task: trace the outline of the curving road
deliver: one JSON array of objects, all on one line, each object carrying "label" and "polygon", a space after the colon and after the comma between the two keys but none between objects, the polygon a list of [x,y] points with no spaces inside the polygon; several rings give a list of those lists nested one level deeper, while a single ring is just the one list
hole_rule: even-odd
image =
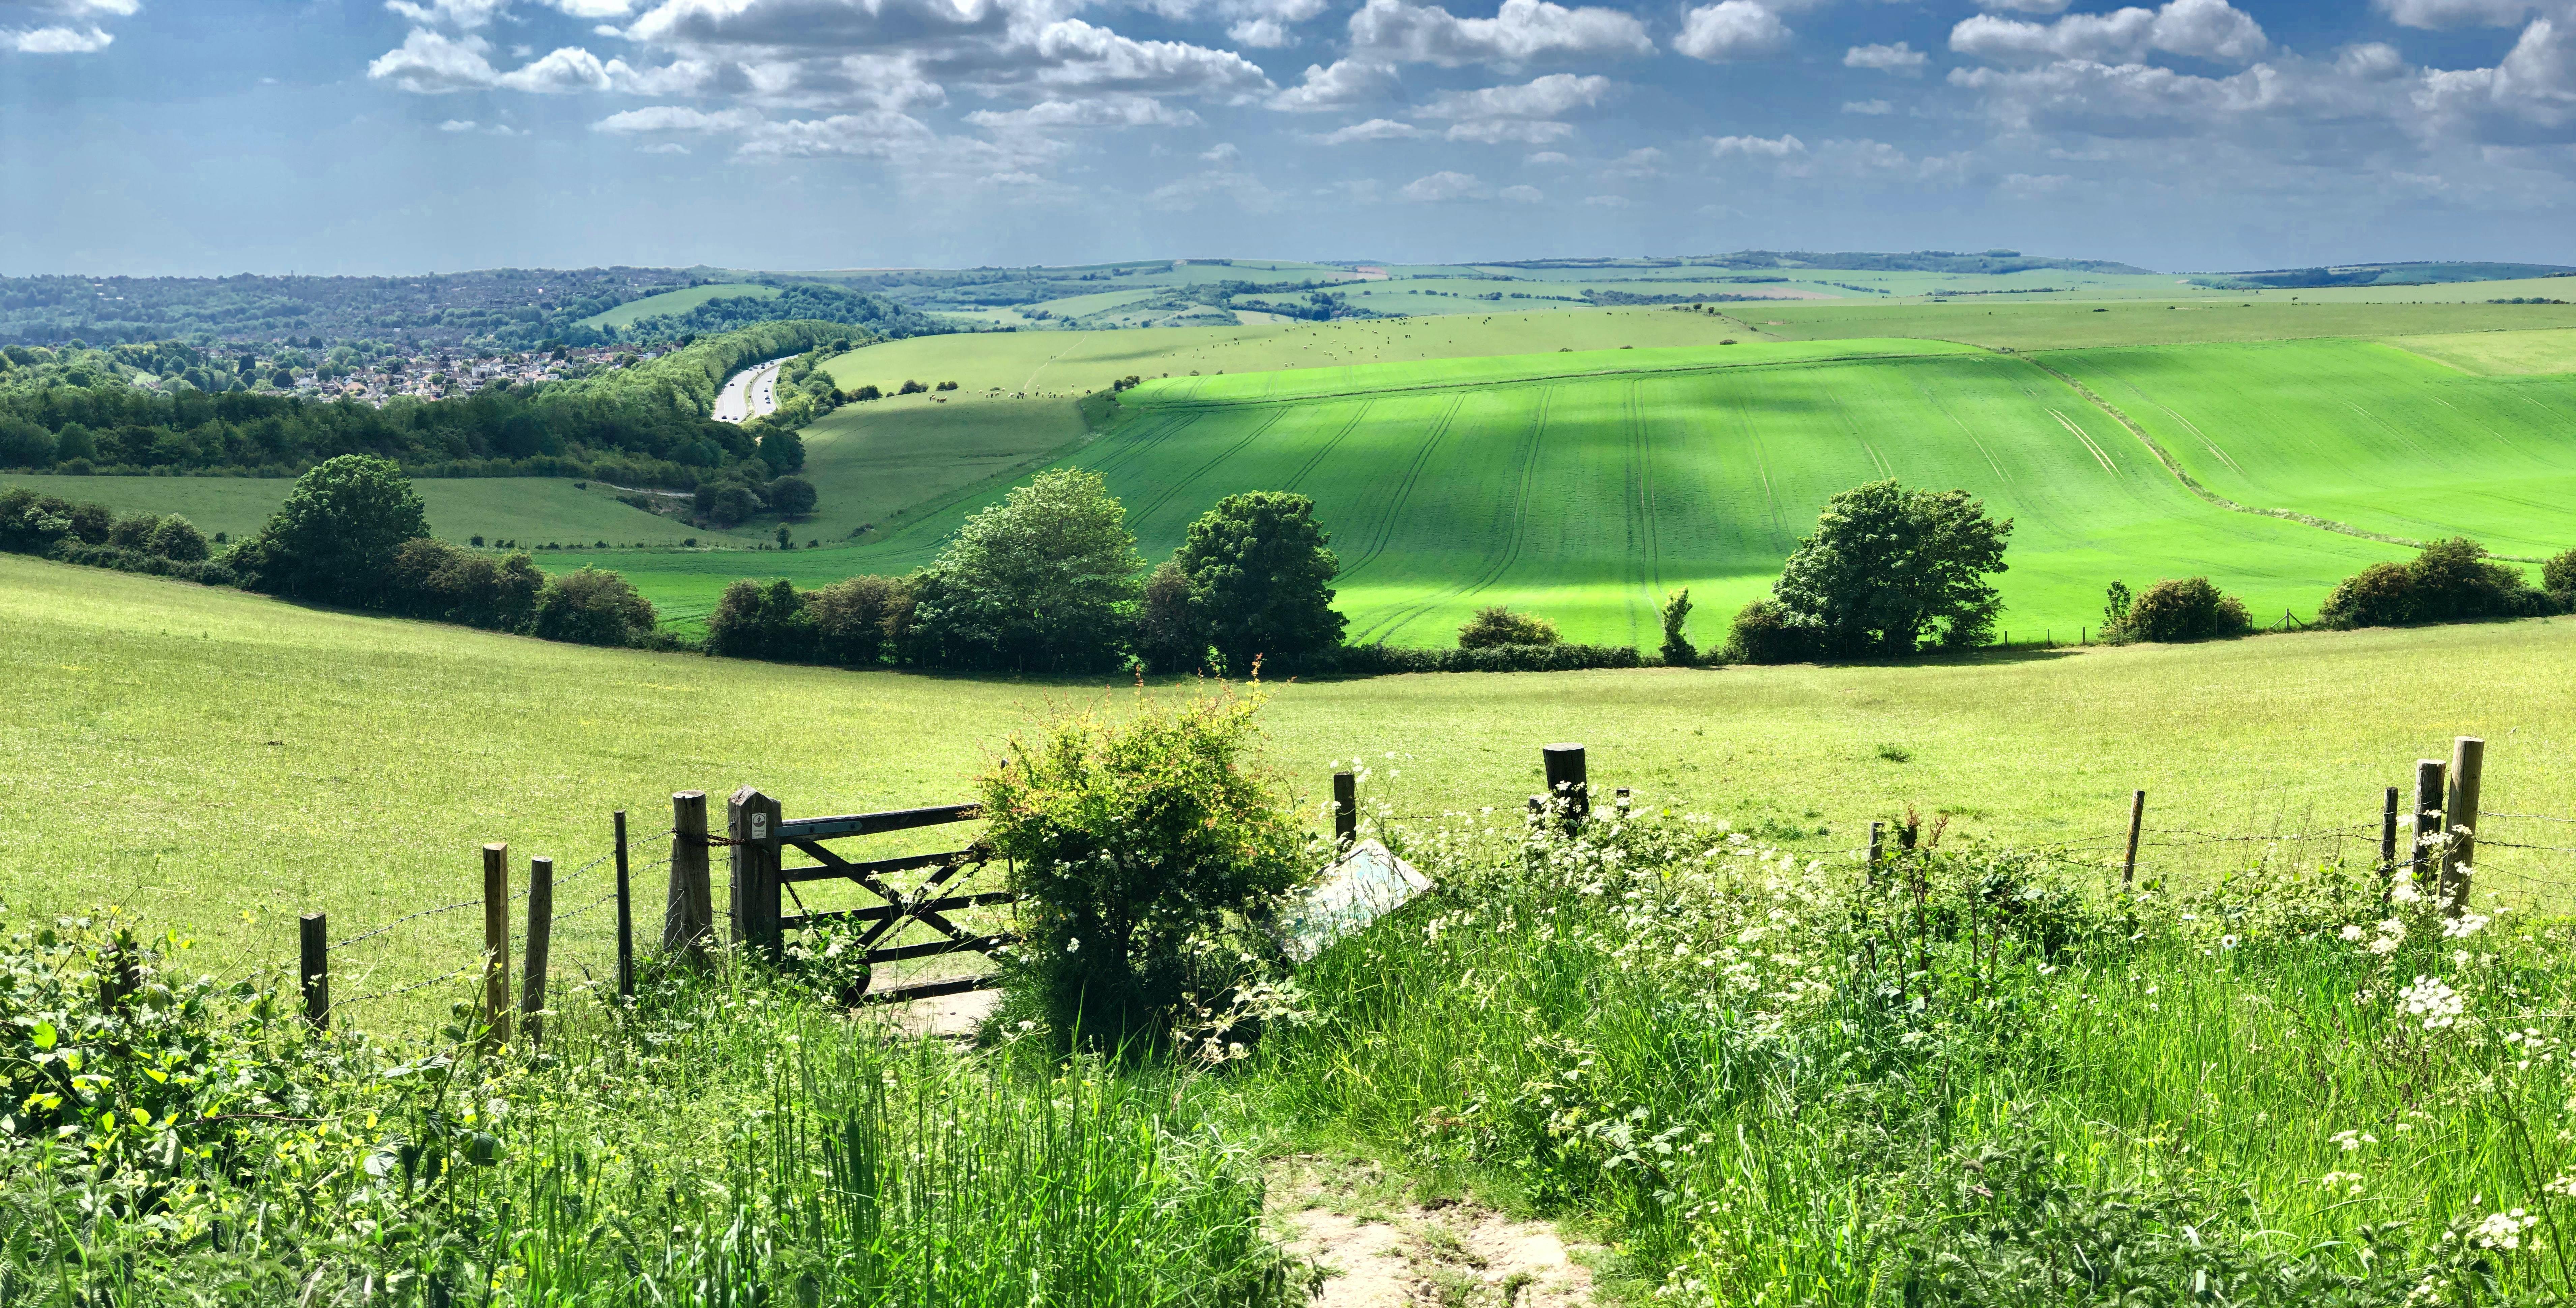
[{"label": "curving road", "polygon": [[764,416],[776,411],[775,386],[778,369],[788,360],[784,357],[755,365],[729,378],[714,401],[713,418],[718,421],[740,424],[752,417]]}]

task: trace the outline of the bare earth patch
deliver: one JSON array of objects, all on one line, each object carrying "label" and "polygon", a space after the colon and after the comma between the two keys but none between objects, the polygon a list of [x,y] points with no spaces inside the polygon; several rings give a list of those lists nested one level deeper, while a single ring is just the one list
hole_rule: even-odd
[{"label": "bare earth patch", "polygon": [[1574,1257],[1588,1246],[1569,1247],[1549,1223],[1514,1219],[1472,1201],[1380,1202],[1351,1187],[1321,1184],[1307,1165],[1320,1160],[1302,1158],[1275,1179],[1273,1223],[1293,1254],[1316,1263],[1322,1277],[1315,1303],[1322,1308],[1578,1308],[1592,1303],[1592,1272]]}]

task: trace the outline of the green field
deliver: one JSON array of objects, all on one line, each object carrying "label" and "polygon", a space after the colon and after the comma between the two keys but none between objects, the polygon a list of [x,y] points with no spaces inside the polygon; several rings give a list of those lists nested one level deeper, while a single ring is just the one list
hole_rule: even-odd
[{"label": "green field", "polygon": [[[0,782],[25,828],[0,856],[0,899],[27,915],[116,901],[205,939],[209,966],[286,957],[296,911],[323,909],[350,928],[472,895],[483,840],[581,865],[606,848],[609,811],[629,808],[650,856],[673,790],[760,784],[798,815],[951,801],[1011,732],[1048,713],[1133,692],[1086,682],[981,680],[828,670],[588,648],[310,608],[274,599],[0,555]],[[2095,834],[2124,821],[2130,787],[2150,788],[2159,826],[2237,833],[2360,823],[2377,813],[2379,790],[2460,732],[2490,737],[2486,802],[2502,812],[2576,814],[2576,698],[2535,690],[2576,682],[2576,619],[2478,626],[2267,637],[2216,645],[2036,652],[1900,665],[1529,675],[1432,675],[1271,686],[1268,755],[1306,801],[1321,795],[1334,760],[1364,754],[1396,773],[1376,791],[1406,815],[1514,804],[1537,783],[1537,744],[1578,739],[1591,745],[1595,778],[1773,829],[1828,827],[1809,847],[1845,848],[1862,822],[1909,804],[1952,811],[1962,834],[2029,842]],[[471,948],[476,925],[459,912],[369,958],[389,982]],[[2576,887],[2564,856],[2497,849],[2480,861]],[[605,929],[594,912],[561,950],[595,965]]]},{"label": "green field", "polygon": [[626,329],[642,318],[685,313],[715,298],[748,296],[763,299],[774,298],[781,293],[777,287],[751,283],[730,283],[699,286],[666,292],[626,303],[582,321],[579,326]]},{"label": "green field", "polygon": [[2535,330],[2418,336],[2393,338],[2389,343],[2467,371],[2483,375],[2557,374],[2576,372],[2576,329]]}]

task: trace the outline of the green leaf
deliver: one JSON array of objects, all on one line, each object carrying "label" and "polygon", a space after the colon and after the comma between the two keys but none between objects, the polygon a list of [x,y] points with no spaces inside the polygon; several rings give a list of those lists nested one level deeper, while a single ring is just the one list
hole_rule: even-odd
[{"label": "green leaf", "polygon": [[32,1030],[32,1038],[35,1048],[41,1051],[50,1051],[55,1047],[58,1037],[58,1032],[52,1023],[40,1020]]}]

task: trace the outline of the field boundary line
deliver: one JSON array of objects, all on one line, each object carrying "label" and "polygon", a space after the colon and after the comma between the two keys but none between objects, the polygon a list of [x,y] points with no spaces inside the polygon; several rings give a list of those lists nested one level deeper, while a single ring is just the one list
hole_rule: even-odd
[{"label": "field boundary line", "polygon": [[1230,408],[1267,404],[1296,404],[1425,391],[1478,389],[1614,377],[1639,377],[1781,369],[1870,361],[1974,357],[1969,353],[1951,350],[1930,350],[1921,352],[1836,355],[1805,359],[1741,363],[1712,363],[1651,367],[1602,368],[1582,371],[1533,373],[1499,378],[1418,383],[1410,385],[1336,391],[1322,391],[1239,399],[1187,399],[1159,402],[1145,396],[1139,403],[1152,408],[1215,407]]},{"label": "field boundary line", "polygon": [[[2375,532],[2330,519],[2286,509],[2264,508],[2246,505],[2212,491],[2187,472],[2171,454],[2133,418],[2081,382],[2027,354],[2011,355],[2050,375],[2122,425],[2141,442],[2180,484],[2203,501],[2230,511],[2291,522],[2362,539],[2420,549],[2427,543],[2421,540]],[[2494,559],[2535,564],[2544,560],[2523,556],[2492,554]]]}]

